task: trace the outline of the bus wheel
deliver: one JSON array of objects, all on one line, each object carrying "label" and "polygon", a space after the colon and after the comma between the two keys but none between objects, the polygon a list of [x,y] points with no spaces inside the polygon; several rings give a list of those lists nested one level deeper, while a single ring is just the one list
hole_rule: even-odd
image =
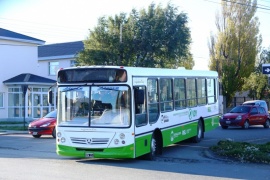
[{"label": "bus wheel", "polygon": [[193,137],[192,138],[192,142],[197,143],[199,143],[202,139],[204,135],[203,128],[202,120],[199,120],[198,122],[197,131],[197,135]]},{"label": "bus wheel", "polygon": [[148,160],[154,160],[156,159],[157,151],[157,147],[158,149],[157,145],[157,141],[155,135],[156,134],[153,134],[151,139],[150,146],[150,152],[144,157]]}]

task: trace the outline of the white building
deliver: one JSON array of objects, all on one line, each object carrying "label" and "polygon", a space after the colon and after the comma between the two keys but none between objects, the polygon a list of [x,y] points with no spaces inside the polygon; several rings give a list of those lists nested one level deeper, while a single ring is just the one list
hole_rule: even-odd
[{"label": "white building", "polygon": [[[52,110],[56,108],[54,104],[50,105],[47,101],[47,94],[49,89],[56,81],[56,73],[59,68],[63,68],[73,66],[75,62],[75,57],[78,52],[83,49],[83,41],[45,45],[44,46],[45,41],[34,38],[8,30],[0,28],[0,59],[1,63],[0,70],[1,73],[0,78],[0,119],[29,118],[27,119],[39,118],[45,115]],[[25,89],[25,97],[23,91]]]}]

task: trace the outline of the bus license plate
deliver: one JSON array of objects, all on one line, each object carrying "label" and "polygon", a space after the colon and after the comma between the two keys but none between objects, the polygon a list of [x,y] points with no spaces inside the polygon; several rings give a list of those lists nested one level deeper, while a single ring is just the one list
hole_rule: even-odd
[{"label": "bus license plate", "polygon": [[94,154],[92,153],[86,153],[85,156],[87,158],[93,158],[94,156]]}]

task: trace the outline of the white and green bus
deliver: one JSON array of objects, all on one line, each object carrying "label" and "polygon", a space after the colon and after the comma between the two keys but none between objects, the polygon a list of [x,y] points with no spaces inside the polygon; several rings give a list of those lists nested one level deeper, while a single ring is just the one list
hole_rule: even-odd
[{"label": "white and green bus", "polygon": [[[86,66],[82,67],[65,68],[58,71],[57,82],[57,108],[58,112],[57,121],[57,154],[59,155],[83,158],[136,158],[143,155],[148,158],[152,159],[161,154],[163,148],[170,145],[187,139],[191,139],[195,142],[200,142],[206,132],[214,129],[219,125],[218,76],[217,72],[211,71],[205,71],[187,70],[183,68],[175,69],[143,68],[139,67],[107,66]],[[49,100],[53,96],[49,92]]]}]

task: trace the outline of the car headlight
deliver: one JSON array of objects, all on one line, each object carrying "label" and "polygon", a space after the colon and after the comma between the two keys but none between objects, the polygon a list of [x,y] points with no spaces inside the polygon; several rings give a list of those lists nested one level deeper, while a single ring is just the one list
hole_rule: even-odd
[{"label": "car headlight", "polygon": [[235,120],[242,120],[242,116],[240,115],[238,116],[237,116]]},{"label": "car headlight", "polygon": [[40,126],[41,127],[46,127],[50,125],[50,123],[47,123]]}]

